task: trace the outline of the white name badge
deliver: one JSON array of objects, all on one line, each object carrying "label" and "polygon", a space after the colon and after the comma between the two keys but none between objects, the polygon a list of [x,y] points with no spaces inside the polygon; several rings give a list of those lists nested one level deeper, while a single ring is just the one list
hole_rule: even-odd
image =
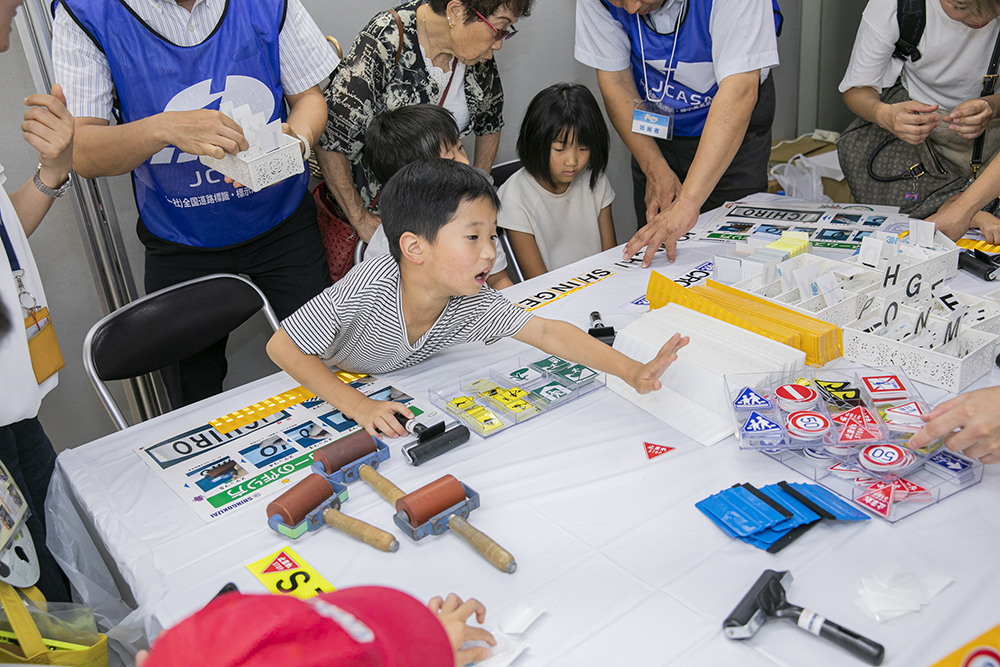
[{"label": "white name badge", "polygon": [[637,108],[643,103],[637,101],[637,107],[634,111],[633,115],[632,132],[666,140],[672,139],[674,122],[674,116],[673,109],[669,107],[664,108],[660,113]]}]

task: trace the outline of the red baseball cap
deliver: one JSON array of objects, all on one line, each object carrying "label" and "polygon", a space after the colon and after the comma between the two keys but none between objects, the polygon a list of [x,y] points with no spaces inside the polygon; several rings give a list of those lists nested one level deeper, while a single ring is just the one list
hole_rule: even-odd
[{"label": "red baseball cap", "polygon": [[187,666],[210,667],[453,667],[454,654],[447,635],[435,615],[416,599],[400,591],[382,587],[355,587],[322,594],[304,601],[290,596],[225,594],[161,635],[154,645],[145,667]]}]

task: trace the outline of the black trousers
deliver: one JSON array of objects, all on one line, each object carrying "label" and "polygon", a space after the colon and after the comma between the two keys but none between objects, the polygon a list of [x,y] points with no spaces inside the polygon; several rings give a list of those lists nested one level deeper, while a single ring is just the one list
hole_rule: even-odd
[{"label": "black trousers", "polygon": [[53,473],[56,454],[38,419],[30,418],[0,428],[0,457],[23,495],[30,514],[26,524],[36,551],[40,569],[40,576],[37,586],[49,601],[71,602],[69,587],[60,568],[46,546],[46,534],[44,504],[51,477]]},{"label": "black trousers", "polygon": [[[771,128],[775,112],[775,91],[773,79],[770,75],[759,85],[757,103],[752,113],[748,128],[737,154],[702,207],[701,212],[714,209],[729,201],[737,200],[750,194],[767,191],[767,172],[771,141]],[[675,137],[671,140],[655,140],[669,167],[682,182],[686,179],[700,142],[700,137]],[[633,156],[631,162],[633,181],[633,198],[639,228],[646,224],[645,192],[647,179]]]},{"label": "black trousers", "polygon": [[[317,225],[317,210],[312,196],[307,190],[300,204],[290,216],[274,228],[255,238],[240,244],[220,249],[201,249],[168,242],[153,235],[139,219],[137,233],[145,248],[145,289],[147,294],[184,281],[215,273],[245,274],[263,291],[279,319],[283,319],[331,284],[324,246]],[[163,375],[172,407],[177,408],[220,393],[227,370],[225,352],[227,336],[201,352],[180,362],[175,368],[164,369]]]}]

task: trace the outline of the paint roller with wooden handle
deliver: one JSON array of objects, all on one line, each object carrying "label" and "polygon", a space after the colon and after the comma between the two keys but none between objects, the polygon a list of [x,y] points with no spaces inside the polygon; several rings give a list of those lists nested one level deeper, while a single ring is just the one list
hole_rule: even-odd
[{"label": "paint roller with wooden handle", "polygon": [[321,465],[327,476],[340,476],[342,481],[350,481],[359,477],[375,489],[377,493],[392,505],[406,494],[378,472],[371,463],[377,464],[377,444],[374,438],[365,431],[359,431],[316,450],[313,455],[314,462]]},{"label": "paint roller with wooden handle", "polygon": [[[308,530],[316,530],[324,523],[382,551],[393,552],[398,550],[398,542],[393,535],[367,523],[345,515],[339,511],[340,499],[330,481],[318,474],[311,474],[269,504],[266,511],[269,518],[279,518],[286,527],[297,527],[306,522]],[[278,530],[284,534],[289,534],[284,531]]]},{"label": "paint roller with wooden handle", "polygon": [[[415,491],[400,498],[396,503],[397,517],[404,514],[410,526],[418,528],[446,513],[447,523],[438,522],[430,529],[436,534],[446,529],[457,534],[499,570],[512,574],[516,569],[516,562],[512,555],[488,536],[469,524],[461,515],[470,513],[478,504],[472,506],[467,497],[465,487],[452,475],[445,476]],[[431,531],[423,530],[414,539],[420,539]],[[411,537],[415,537],[411,530]]]}]

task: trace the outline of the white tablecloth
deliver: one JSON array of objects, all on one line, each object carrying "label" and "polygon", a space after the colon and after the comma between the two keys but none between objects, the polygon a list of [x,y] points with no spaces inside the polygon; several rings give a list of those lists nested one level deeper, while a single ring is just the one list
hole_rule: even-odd
[{"label": "white tablecloth", "polygon": [[[362,482],[351,485],[348,513],[398,534],[399,553],[383,554],[331,529],[307,535],[290,545],[335,586],[380,584],[398,587],[424,600],[450,592],[477,597],[494,613],[521,598],[548,611],[524,636],[531,646],[516,665],[798,665],[814,667],[860,664],[843,651],[786,623],[769,623],[749,642],[724,639],[720,624],[764,569],[790,569],[795,578],[788,599],[886,645],[886,665],[911,667],[930,663],[1000,621],[1000,576],[995,572],[1000,545],[1000,465],[987,469],[983,482],[895,525],[876,519],[860,524],[823,523],[775,556],[728,538],[693,506],[695,502],[737,482],[804,481],[799,475],[759,453],[740,451],[732,437],[711,448],[701,447],[606,388],[488,439],[479,438],[417,469],[406,464],[395,445],[380,471],[404,490],[412,490],[449,472],[481,493],[482,504],[471,521],[514,554],[519,567],[513,576],[496,571],[456,536],[444,535],[412,543],[393,525],[391,508]],[[118,623],[134,604],[138,610],[116,632],[130,642],[129,628],[153,634],[200,608],[228,581],[246,592],[265,590],[244,566],[291,543],[266,527],[263,505],[253,505],[206,525],[132,451],[295,386],[287,376],[279,374],[60,454],[49,500],[50,545],[69,566],[74,584],[109,623]],[[853,604],[861,579],[888,561],[905,564],[920,576],[941,572],[956,578],[926,609],[878,625]],[[620,307],[644,293],[650,270],[626,270],[535,311],[540,316],[567,320],[586,329],[590,311],[601,310],[608,324],[620,328],[637,316]],[[472,345],[451,349],[418,366],[389,376],[395,385],[418,397],[431,387],[525,350],[519,342],[508,339],[492,346]],[[611,267],[622,251],[615,249],[507,290],[515,302],[592,269]],[[674,278],[709,259],[724,246],[688,242],[680,246],[675,266],[660,258],[651,267]],[[675,447],[676,451],[647,461],[643,441]],[[955,289],[982,294],[988,285],[962,274]],[[927,400],[938,402],[945,392],[921,386]],[[100,553],[117,565],[117,584],[104,566]],[[1000,383],[997,370],[972,387]]]}]

